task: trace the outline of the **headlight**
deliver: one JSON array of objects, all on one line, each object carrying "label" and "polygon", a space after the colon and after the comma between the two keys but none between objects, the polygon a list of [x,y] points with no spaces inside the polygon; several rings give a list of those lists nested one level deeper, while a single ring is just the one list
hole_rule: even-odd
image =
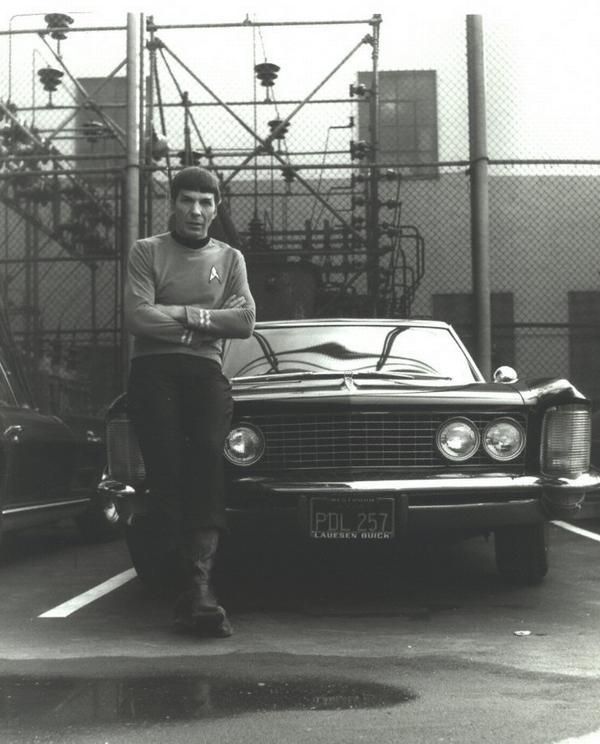
[{"label": "headlight", "polygon": [[456,418],[448,421],[443,424],[438,431],[437,436],[437,446],[440,451],[447,459],[459,462],[465,461],[471,457],[477,452],[480,442],[480,434],[475,424],[468,419],[464,418]]},{"label": "headlight", "polygon": [[493,458],[497,460],[506,461],[516,458],[522,452],[525,445],[525,433],[521,425],[514,420],[509,418],[501,418],[493,421],[486,427],[483,437],[483,445],[486,452]]},{"label": "headlight", "polygon": [[261,458],[264,452],[264,438],[260,430],[250,425],[245,424],[241,424],[230,431],[225,441],[224,452],[225,456],[231,463],[241,466],[248,466],[253,464]]},{"label": "headlight", "polygon": [[561,476],[575,476],[588,471],[590,466],[591,412],[587,407],[575,404],[571,404],[549,409],[545,414],[542,433],[542,441],[541,462],[542,470],[545,474]]}]

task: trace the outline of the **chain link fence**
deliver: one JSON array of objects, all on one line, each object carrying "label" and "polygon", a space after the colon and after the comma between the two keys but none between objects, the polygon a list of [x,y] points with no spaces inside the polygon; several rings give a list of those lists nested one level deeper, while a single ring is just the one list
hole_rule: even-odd
[{"label": "chain link fence", "polygon": [[[0,37],[2,59],[8,60],[0,102],[0,206],[3,228],[0,234],[0,279],[2,290],[2,345],[16,376],[22,378],[32,405],[65,416],[84,416],[98,414],[115,393],[119,386],[121,223],[123,192],[125,105],[122,88],[109,75],[125,59],[125,31],[68,33],[68,22],[63,31],[45,34],[21,33],[24,28],[45,28],[64,23],[65,15],[23,13],[11,17],[12,33]],[[101,62],[88,51],[95,47],[104,49]]]},{"label": "chain link fence", "polygon": [[485,49],[488,139],[490,166],[491,263],[492,291],[512,294],[512,318],[508,312],[496,322],[512,324],[516,368],[525,376],[552,375],[567,377],[596,401],[600,403],[600,288],[598,284],[598,229],[600,225],[600,204],[598,197],[600,166],[597,129],[596,78],[600,65],[600,37],[596,21],[584,11],[571,14],[524,14],[522,23],[511,22],[505,17],[485,23]]},{"label": "chain link fence", "polygon": [[[432,317],[452,321],[469,345],[474,337],[470,226],[469,137],[465,18],[456,16],[423,28],[387,28],[376,16],[343,23],[170,27],[148,18],[140,53],[143,107],[139,132],[142,154],[140,234],[166,231],[169,224],[169,176],[184,164],[197,163],[216,170],[221,180],[225,203],[215,233],[244,250],[260,318],[369,315]],[[0,199],[3,223],[0,258],[4,313],[25,363],[35,374],[36,398],[55,411],[99,412],[121,388],[123,377],[120,352],[123,243],[125,129],[125,28],[67,34],[64,40],[34,34],[2,35],[0,54],[10,54],[8,86],[1,99]],[[600,399],[599,292],[597,286],[598,163],[591,146],[595,118],[584,116],[576,126],[562,110],[556,99],[567,100],[570,79],[549,81],[546,44],[531,45],[523,30],[501,20],[484,18],[489,175],[493,366],[512,363],[523,377],[567,376],[595,399]],[[600,69],[599,48],[586,35],[581,52],[589,69]],[[104,49],[101,57],[85,53],[93,44]],[[223,49],[236,50],[228,65],[223,64]],[[539,115],[544,106],[555,118]],[[374,72],[379,85],[373,95]]]}]

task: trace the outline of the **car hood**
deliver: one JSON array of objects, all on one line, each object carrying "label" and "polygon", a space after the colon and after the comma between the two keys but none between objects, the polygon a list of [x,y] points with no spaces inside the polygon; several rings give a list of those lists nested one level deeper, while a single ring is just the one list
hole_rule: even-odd
[{"label": "car hood", "polygon": [[[503,407],[536,407],[588,400],[567,380],[555,378],[520,380],[512,384],[476,382],[463,385],[457,385],[445,380],[418,380],[401,378],[360,378],[350,375],[328,373],[323,375],[317,374],[301,379],[274,375],[242,380],[233,378],[232,383],[234,401],[259,404],[263,401],[300,402],[364,405],[378,404],[389,405],[393,401],[408,405],[420,404],[463,407],[476,405],[491,405]],[[109,417],[127,410],[127,394],[122,394],[112,402],[108,412]]]},{"label": "car hood", "polygon": [[352,404],[374,403],[380,399],[389,403],[391,398],[409,405],[424,402],[429,404],[456,405],[534,406],[585,400],[584,396],[566,380],[555,378],[539,378],[528,380],[519,380],[512,384],[502,383],[472,382],[461,386],[448,380],[432,379],[410,379],[388,375],[384,377],[362,377],[349,374],[315,374],[302,378],[290,376],[272,375],[252,379],[232,380],[235,401],[280,400],[342,401]]},{"label": "car hood", "polygon": [[450,381],[436,379],[418,380],[399,377],[365,378],[348,374],[332,375],[314,375],[301,379],[272,375],[250,381],[232,380],[235,401],[276,400],[289,400],[347,402],[353,404],[373,403],[379,400],[400,399],[408,405],[421,402],[464,405],[469,404],[489,404],[511,406],[521,406],[524,402],[523,394],[515,387],[504,384],[490,384],[481,382],[458,385]]}]

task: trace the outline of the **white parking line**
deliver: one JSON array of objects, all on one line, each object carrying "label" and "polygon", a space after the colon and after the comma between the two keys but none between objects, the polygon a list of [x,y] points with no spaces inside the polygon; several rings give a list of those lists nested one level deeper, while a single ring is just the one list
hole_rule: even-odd
[{"label": "white parking line", "polygon": [[[78,610],[99,598],[109,593],[133,579],[137,575],[135,569],[131,568],[119,574],[91,589],[39,615],[38,618],[63,618],[69,616]],[[556,520],[552,522],[556,526],[596,541],[600,543],[600,534],[595,533],[572,525],[565,522]]]},{"label": "white parking line", "polygon": [[99,598],[107,594],[131,580],[137,575],[135,569],[131,568],[123,572],[77,596],[39,615],[38,618],[63,618],[68,616]]},{"label": "white parking line", "polygon": [[600,542],[600,534],[583,529],[562,521],[552,521],[552,524],[574,533],[588,538],[596,541]]}]

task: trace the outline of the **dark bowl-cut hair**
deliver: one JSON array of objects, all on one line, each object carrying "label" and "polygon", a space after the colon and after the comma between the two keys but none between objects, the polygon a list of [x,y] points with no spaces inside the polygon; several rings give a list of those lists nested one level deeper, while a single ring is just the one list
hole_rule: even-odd
[{"label": "dark bowl-cut hair", "polygon": [[180,190],[190,190],[213,194],[215,199],[215,203],[219,204],[221,200],[221,196],[218,178],[214,174],[207,170],[197,166],[190,166],[184,168],[176,173],[171,182],[170,192],[171,200],[175,201]]}]

